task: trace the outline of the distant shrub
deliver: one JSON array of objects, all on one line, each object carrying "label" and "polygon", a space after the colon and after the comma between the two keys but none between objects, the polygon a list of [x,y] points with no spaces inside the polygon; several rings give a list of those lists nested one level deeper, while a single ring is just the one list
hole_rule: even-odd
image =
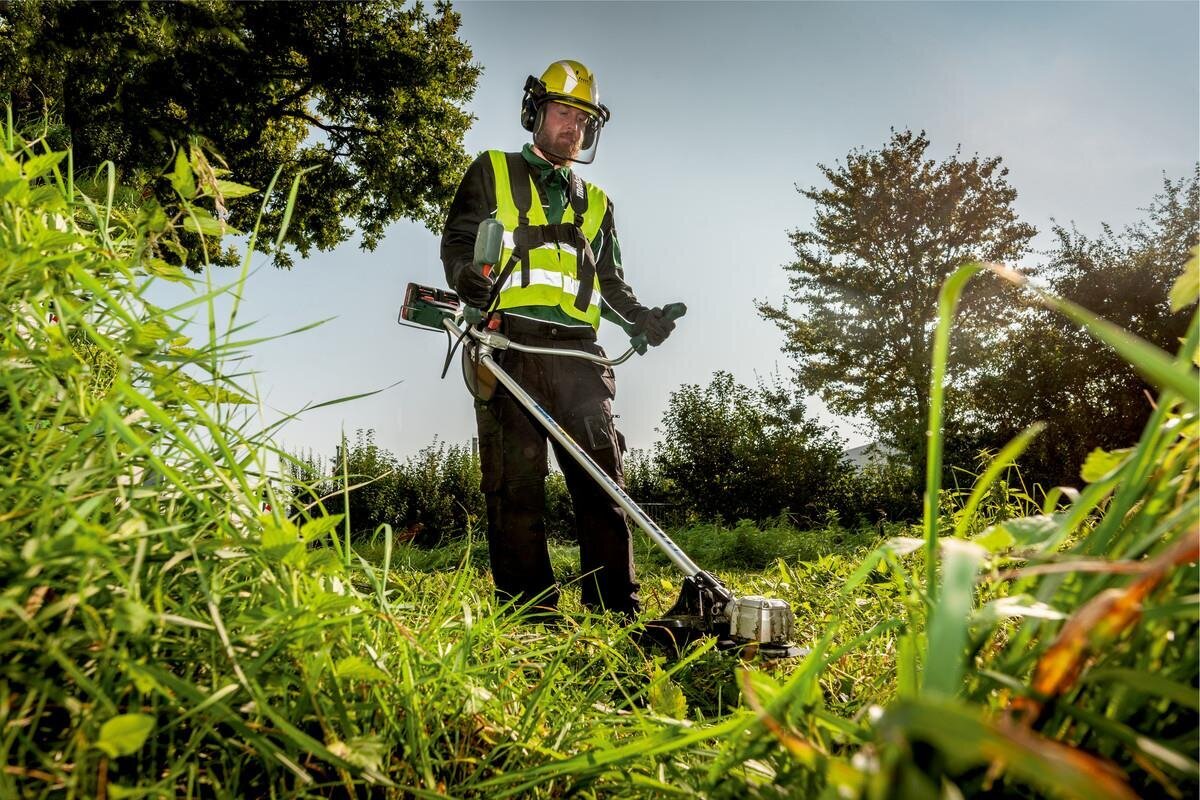
[{"label": "distant shrub", "polygon": [[805,416],[801,400],[778,382],[751,389],[735,382],[729,373],[717,372],[708,387],[687,384],[671,394],[662,423],[662,440],[655,445],[653,462],[657,475],[638,474],[640,485],[668,490],[672,498],[700,518],[731,523],[741,519],[766,520],[789,508],[802,521],[819,522],[829,508],[836,507],[838,483],[853,469],[843,458],[841,445],[829,430]]}]

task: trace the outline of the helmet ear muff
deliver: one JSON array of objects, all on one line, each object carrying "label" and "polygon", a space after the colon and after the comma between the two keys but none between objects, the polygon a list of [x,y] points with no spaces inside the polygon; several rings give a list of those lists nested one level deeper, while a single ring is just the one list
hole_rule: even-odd
[{"label": "helmet ear muff", "polygon": [[545,83],[531,75],[527,79],[524,89],[521,108],[521,124],[524,129],[531,132],[535,132],[539,108],[545,100],[547,92]]}]

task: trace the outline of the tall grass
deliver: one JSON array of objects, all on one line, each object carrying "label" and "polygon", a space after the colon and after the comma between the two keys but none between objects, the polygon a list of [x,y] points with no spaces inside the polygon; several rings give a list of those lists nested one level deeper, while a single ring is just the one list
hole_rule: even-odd
[{"label": "tall grass", "polygon": [[[1196,321],[1178,358],[1159,353],[1056,298],[1043,298],[1131,357],[1163,391],[1141,441],[1127,452],[1095,453],[1083,467],[1085,489],[1050,491],[1032,516],[995,511],[996,482],[1036,430],[1012,443],[947,515],[940,470],[930,468],[923,537],[899,537],[859,555],[832,527],[809,542],[744,527],[731,536],[769,568],[726,576],[739,591],[781,596],[793,603],[810,656],[795,663],[742,665],[702,644],[670,664],[634,643],[634,629],[574,609],[558,627],[526,624],[497,604],[470,542],[458,545],[452,562],[419,559],[384,531],[371,560],[354,550],[337,515],[292,520],[258,512],[273,444],[250,415],[253,397],[222,366],[249,341],[235,318],[215,318],[216,273],[197,280],[180,268],[179,228],[213,239],[222,234],[220,195],[240,191],[196,149],[181,150],[167,177],[180,194],[177,208],[122,203],[110,169],[97,182],[75,182],[67,156],[17,136],[9,123],[0,160],[0,290],[5,308],[0,497],[0,788],[3,797],[628,797],[925,797],[981,794],[1093,797],[1193,796],[1197,789],[1197,476]],[[178,308],[159,309],[147,300],[147,286],[159,280],[193,281],[197,294]],[[944,347],[940,347],[931,393],[930,464],[938,462]],[[978,269],[972,266],[946,284],[938,342],[950,336],[955,294]],[[208,341],[184,341],[180,316],[192,308],[209,309]],[[664,605],[676,588],[670,575],[649,570],[643,587],[651,601]],[[733,557],[712,540],[710,558]],[[1195,302],[1195,283],[1175,299]]]},{"label": "tall grass", "polygon": [[[0,486],[0,741],[0,797],[324,797],[372,786],[390,796],[434,796],[454,785],[456,793],[495,796],[526,782],[522,767],[601,747],[633,731],[663,728],[639,701],[653,684],[649,662],[597,619],[551,634],[520,628],[460,572],[406,581],[358,559],[340,538],[336,515],[293,523],[277,515],[259,516],[260,497],[275,490],[264,469],[273,446],[247,413],[251,396],[222,367],[245,343],[235,320],[212,317],[217,279],[206,268],[201,282],[180,268],[172,234],[181,227],[211,238],[223,232],[215,206],[221,192],[237,191],[195,150],[181,153],[168,176],[179,192],[178,208],[119,206],[110,168],[99,199],[81,192],[65,155],[22,140],[9,127],[0,161],[0,288],[5,306],[2,450],[6,467]],[[197,283],[195,297],[177,308],[156,308],[146,290],[159,279]],[[209,341],[186,341],[181,314],[209,307]],[[538,794],[556,794],[563,774],[552,770],[536,778]],[[595,781],[653,781],[649,768]]]}]

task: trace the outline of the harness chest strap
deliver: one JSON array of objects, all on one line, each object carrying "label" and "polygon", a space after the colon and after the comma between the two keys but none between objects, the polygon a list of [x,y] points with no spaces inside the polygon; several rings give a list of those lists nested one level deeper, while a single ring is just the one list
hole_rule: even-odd
[{"label": "harness chest strap", "polygon": [[[507,263],[496,278],[487,310],[493,310],[498,303],[502,288],[517,266],[521,265],[521,287],[530,286],[529,251],[547,244],[568,244],[576,253],[576,277],[579,287],[574,300],[574,308],[585,313],[590,306],[597,269],[595,257],[582,226],[588,207],[588,197],[581,178],[572,173],[569,199],[574,220],[555,224],[533,225],[529,224],[529,212],[533,203],[532,178],[528,164],[520,153],[505,153],[505,158],[513,204],[518,215],[517,226],[512,234],[514,245]],[[498,195],[501,181],[497,180]]]}]

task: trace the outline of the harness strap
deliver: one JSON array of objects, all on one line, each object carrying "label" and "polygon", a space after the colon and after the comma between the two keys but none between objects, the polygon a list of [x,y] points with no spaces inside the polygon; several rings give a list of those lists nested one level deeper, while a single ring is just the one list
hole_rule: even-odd
[{"label": "harness strap", "polygon": [[518,216],[518,226],[514,234],[514,247],[507,262],[496,277],[493,283],[486,312],[492,312],[498,304],[502,288],[518,264],[522,266],[522,287],[527,287],[530,282],[530,271],[526,255],[528,248],[517,241],[517,232],[528,226],[528,213],[532,203],[531,177],[528,164],[519,152],[505,154],[506,164],[509,175],[509,182]]},{"label": "harness strap", "polygon": [[568,199],[574,213],[573,236],[577,256],[576,261],[577,277],[580,287],[574,302],[575,308],[583,313],[589,308],[596,272],[596,259],[582,228],[584,217],[588,209],[588,195],[583,179],[571,171]]},{"label": "harness strap", "polygon": [[498,303],[502,287],[519,264],[521,268],[521,287],[528,287],[530,283],[529,251],[548,243],[572,245],[576,252],[576,276],[580,285],[573,306],[584,313],[589,309],[597,269],[595,256],[582,228],[584,217],[588,209],[588,198],[585,184],[578,175],[570,174],[568,200],[574,214],[573,222],[530,226],[528,214],[533,202],[529,164],[521,153],[505,153],[514,203],[518,213],[518,224],[513,233],[514,246],[507,262],[496,278],[491,291],[487,311],[493,310]]},{"label": "harness strap", "polygon": [[[509,152],[506,156],[514,202],[518,212],[518,222],[517,231],[527,227],[529,223],[528,215],[533,203],[533,193],[531,187],[531,172],[528,163],[520,152]],[[512,257],[518,259],[521,266],[521,287],[528,287],[530,283],[530,270],[527,254],[529,246],[522,247],[516,240],[516,231],[514,231],[514,241],[515,245]]]}]

